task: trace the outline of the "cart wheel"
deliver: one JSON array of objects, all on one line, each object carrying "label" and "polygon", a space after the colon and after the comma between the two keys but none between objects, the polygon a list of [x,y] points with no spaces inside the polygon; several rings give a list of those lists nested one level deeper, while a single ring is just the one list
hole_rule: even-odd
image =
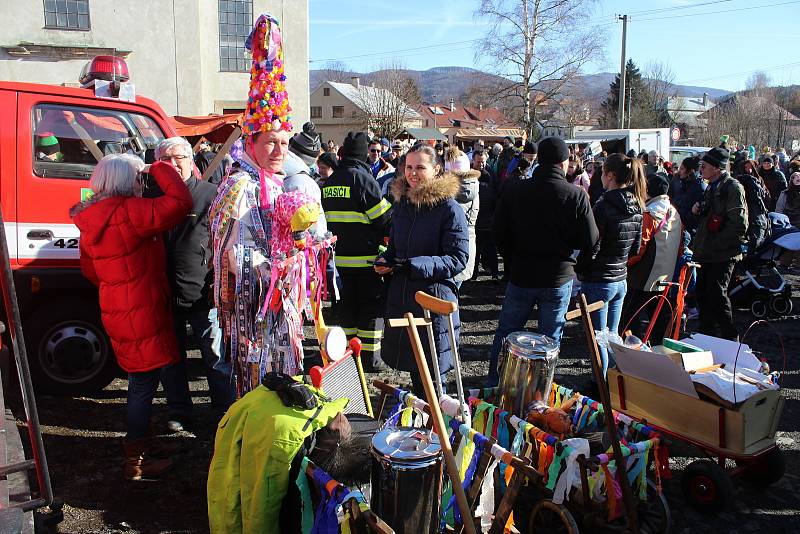
[{"label": "cart wheel", "polygon": [[638,521],[641,534],[664,534],[669,532],[671,521],[671,513],[666,499],[663,494],[658,492],[655,484],[651,481],[647,479],[647,498],[646,502],[640,501],[637,507]]},{"label": "cart wheel", "polygon": [[747,481],[757,486],[766,487],[780,480],[784,474],[785,470],[785,460],[781,450],[776,447],[750,461],[736,461],[737,465],[746,467],[741,476]]},{"label": "cart wheel", "polygon": [[731,480],[727,472],[712,460],[697,460],[688,465],[682,475],[682,488],[684,495],[692,506],[700,512],[711,513],[723,510],[732,502],[733,488]]},{"label": "cart wheel", "polygon": [[534,507],[531,513],[526,534],[547,533],[574,534],[579,534],[579,530],[575,521],[572,515],[567,508],[562,505],[553,503],[550,499],[546,499],[538,502]]},{"label": "cart wheel", "polygon": [[760,319],[764,318],[768,314],[769,308],[766,302],[760,299],[756,299],[752,301],[750,308],[751,312],[756,318]]},{"label": "cart wheel", "polygon": [[773,313],[779,316],[788,315],[792,312],[793,305],[791,299],[783,295],[776,295],[771,299],[770,303],[770,307]]}]

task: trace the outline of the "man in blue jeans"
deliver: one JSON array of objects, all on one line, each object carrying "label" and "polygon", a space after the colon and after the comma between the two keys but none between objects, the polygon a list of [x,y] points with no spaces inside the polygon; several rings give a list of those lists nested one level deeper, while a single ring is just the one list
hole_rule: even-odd
[{"label": "man in blue jeans", "polygon": [[493,231],[500,255],[509,258],[512,267],[498,326],[494,339],[489,364],[488,387],[497,385],[499,378],[497,363],[503,340],[510,333],[523,329],[535,305],[539,307],[538,332],[560,341],[571,292],[576,250],[591,252],[599,237],[592,213],[589,198],[584,190],[567,182],[565,178],[569,155],[568,149],[563,140],[549,136],[538,144],[539,165],[534,171],[531,179],[519,181],[506,188],[495,212]]}]

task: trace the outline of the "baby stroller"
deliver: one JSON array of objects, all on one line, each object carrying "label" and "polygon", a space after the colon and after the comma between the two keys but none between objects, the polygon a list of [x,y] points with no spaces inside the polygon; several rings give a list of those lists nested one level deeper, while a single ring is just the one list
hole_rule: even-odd
[{"label": "baby stroller", "polygon": [[737,266],[729,288],[729,295],[734,305],[748,307],[756,318],[760,319],[769,315],[782,316],[791,314],[793,307],[791,296],[791,286],[776,267],[776,262],[786,250],[796,251],[800,249],[800,229],[792,226],[785,214],[769,213],[771,234],[764,242],[746,256]]}]

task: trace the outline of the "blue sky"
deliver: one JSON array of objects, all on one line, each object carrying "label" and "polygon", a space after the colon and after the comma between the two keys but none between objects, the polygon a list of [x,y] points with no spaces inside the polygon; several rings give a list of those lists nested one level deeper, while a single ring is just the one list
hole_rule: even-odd
[{"label": "blue sky", "polygon": [[[776,0],[600,0],[584,18],[574,21],[578,25],[590,24],[608,37],[604,61],[591,65],[587,72],[618,71],[621,45],[621,23],[614,20],[614,14],[632,14],[628,27],[627,56],[641,66],[653,60],[663,61],[674,71],[676,83],[734,90],[741,89],[755,70],[764,70],[775,84],[800,84],[800,58],[796,55],[800,44],[800,34],[796,22],[800,17],[800,1]],[[343,60],[352,70],[367,71],[377,68],[381,62],[399,58],[408,68],[422,70],[437,66],[463,66],[481,68],[474,60],[475,44],[471,40],[482,38],[488,27],[472,16],[480,0],[395,0],[391,1],[309,0],[311,68],[323,68],[328,60]]]}]

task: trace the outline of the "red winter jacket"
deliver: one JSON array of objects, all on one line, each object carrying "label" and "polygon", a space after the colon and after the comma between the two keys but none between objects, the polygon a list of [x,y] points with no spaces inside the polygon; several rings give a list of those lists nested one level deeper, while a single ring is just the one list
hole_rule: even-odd
[{"label": "red winter jacket", "polygon": [[166,273],[166,259],[162,233],[180,223],[192,208],[192,196],[177,171],[168,163],[158,162],[151,166],[150,172],[165,195],[154,199],[134,197],[113,197],[77,204],[71,211],[74,222],[81,232],[80,243],[81,266],[84,276],[98,286],[102,319],[120,366],[127,372],[144,372],[178,362],[180,357],[172,322],[170,291]]}]

